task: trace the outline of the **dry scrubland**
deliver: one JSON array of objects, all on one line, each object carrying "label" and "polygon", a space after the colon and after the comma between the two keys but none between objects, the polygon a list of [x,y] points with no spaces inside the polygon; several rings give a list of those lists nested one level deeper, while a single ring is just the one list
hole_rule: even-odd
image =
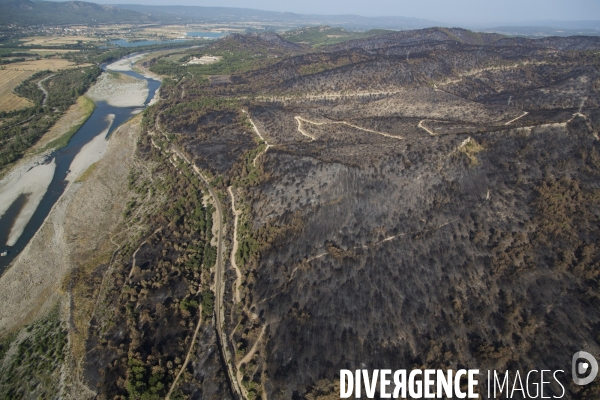
[{"label": "dry scrubland", "polygon": [[6,70],[0,70],[0,111],[9,111],[21,109],[29,107],[33,105],[31,101],[22,97],[18,96],[13,93],[14,88],[19,85],[20,82],[26,79],[34,73],[33,71],[13,70],[8,69]]}]

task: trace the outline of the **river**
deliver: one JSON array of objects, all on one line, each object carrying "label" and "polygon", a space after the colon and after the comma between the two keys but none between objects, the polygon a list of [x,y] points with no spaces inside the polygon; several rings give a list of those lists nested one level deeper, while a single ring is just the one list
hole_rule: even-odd
[{"label": "river", "polygon": [[[92,114],[71,139],[67,146],[50,154],[43,163],[55,163],[56,165],[51,182],[39,205],[26,225],[23,232],[13,246],[7,246],[6,241],[23,205],[26,200],[25,196],[20,196],[13,204],[5,214],[0,217],[0,251],[8,250],[8,255],[0,258],[0,276],[7,267],[23,250],[39,229],[55,204],[64,192],[69,182],[65,178],[75,157],[85,145],[108,128],[106,139],[120,125],[145,108],[152,99],[160,85],[160,81],[145,77],[133,71],[118,71],[135,78],[147,81],[148,87],[148,94],[143,107],[118,107],[110,105],[105,102],[96,102],[96,108]],[[115,115],[111,125],[108,116]]]}]

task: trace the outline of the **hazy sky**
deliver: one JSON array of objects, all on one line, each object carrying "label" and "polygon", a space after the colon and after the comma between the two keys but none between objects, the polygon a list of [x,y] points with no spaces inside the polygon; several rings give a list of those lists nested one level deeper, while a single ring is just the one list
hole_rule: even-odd
[{"label": "hazy sky", "polygon": [[479,23],[510,22],[541,20],[600,20],[600,0],[438,0],[316,0],[254,0],[248,1],[236,0],[97,0],[95,2],[107,4],[116,4],[120,3],[158,5],[185,5],[239,7],[265,10],[320,14],[355,14],[367,16],[402,16],[419,18],[442,22],[475,24]]}]

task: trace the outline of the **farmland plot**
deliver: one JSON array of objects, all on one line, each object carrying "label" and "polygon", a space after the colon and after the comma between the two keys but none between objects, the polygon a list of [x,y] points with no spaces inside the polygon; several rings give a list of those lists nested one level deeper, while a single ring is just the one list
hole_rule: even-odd
[{"label": "farmland plot", "polygon": [[11,111],[32,106],[32,102],[22,97],[18,96],[13,93],[14,88],[21,82],[31,76],[35,71],[10,70],[6,70],[0,70],[0,111]]}]

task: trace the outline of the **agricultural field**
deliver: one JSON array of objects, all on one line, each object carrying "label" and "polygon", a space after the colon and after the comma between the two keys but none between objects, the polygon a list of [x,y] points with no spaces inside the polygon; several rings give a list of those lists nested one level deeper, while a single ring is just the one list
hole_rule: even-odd
[{"label": "agricultural field", "polygon": [[26,108],[34,105],[31,101],[25,98],[18,96],[13,93],[14,88],[34,73],[33,71],[13,70],[5,69],[7,70],[0,70],[0,111],[11,111]]},{"label": "agricultural field", "polygon": [[20,71],[37,71],[50,70],[55,71],[65,69],[69,69],[79,67],[89,66],[91,64],[77,64],[69,60],[63,59],[43,59],[37,60],[26,61],[8,64],[3,67],[7,70]]},{"label": "agricultural field", "polygon": [[161,59],[171,62],[176,63],[181,63],[180,59],[181,60],[185,55],[186,57],[186,53],[182,52],[180,52],[176,53],[170,54],[164,57],[161,57]]},{"label": "agricultural field", "polygon": [[[99,26],[93,28],[95,31],[102,32],[119,30],[122,31],[127,31],[135,29],[142,29],[149,25],[141,24],[132,24],[125,23],[121,24],[110,24]],[[76,29],[90,29],[90,27],[86,25],[78,25],[76,26],[71,26],[71,28]],[[153,25],[155,24],[150,24]]]},{"label": "agricultural field", "polygon": [[99,38],[96,38],[84,36],[34,36],[25,38],[22,44],[26,46],[60,46],[78,44],[78,42],[96,42],[100,40]]},{"label": "agricultural field", "polygon": [[137,33],[143,34],[151,36],[161,36],[174,39],[179,37],[186,36],[186,30],[187,32],[186,26],[182,25],[169,25],[167,26],[162,26],[158,27],[154,26],[150,27],[137,31]]},{"label": "agricultural field", "polygon": [[149,61],[153,59],[163,58],[171,60],[174,62],[178,61],[179,59],[187,54],[186,51],[188,49],[170,49],[162,51],[157,51],[149,53],[143,54],[134,64],[140,64]]}]

